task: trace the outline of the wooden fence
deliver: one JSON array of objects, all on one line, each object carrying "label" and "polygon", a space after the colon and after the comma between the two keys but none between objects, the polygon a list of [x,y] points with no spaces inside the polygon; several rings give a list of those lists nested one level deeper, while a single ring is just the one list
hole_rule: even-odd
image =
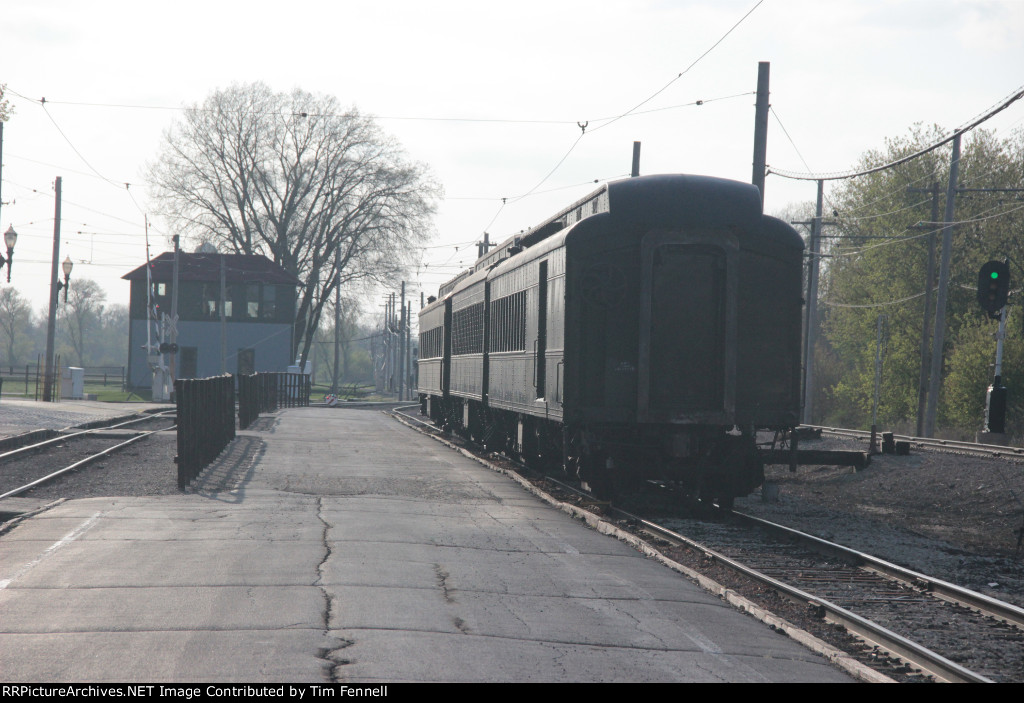
[{"label": "wooden fence", "polygon": [[[28,397],[33,391],[33,387],[41,387],[44,382],[44,372],[41,362],[22,366],[0,366],[0,384],[6,384],[9,394],[23,394]],[[106,366],[104,367],[84,367],[84,383],[91,385],[113,386],[124,390],[126,379],[126,366]],[[58,370],[58,379],[63,370],[59,363],[55,365]]]}]

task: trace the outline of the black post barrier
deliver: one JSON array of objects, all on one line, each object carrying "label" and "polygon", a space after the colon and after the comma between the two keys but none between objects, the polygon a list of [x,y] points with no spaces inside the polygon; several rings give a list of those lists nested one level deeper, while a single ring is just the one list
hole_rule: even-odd
[{"label": "black post barrier", "polygon": [[203,379],[179,379],[175,381],[175,391],[177,414],[177,446],[178,484],[180,489],[187,487],[220,453],[235,436],[234,378],[228,375]]},{"label": "black post barrier", "polygon": [[271,373],[257,373],[257,374],[238,376],[239,400],[238,411],[239,429],[246,429],[256,420],[260,413],[276,411],[280,408],[295,407],[305,407],[309,405],[311,390],[311,381],[309,376],[305,374]]},{"label": "black post barrier", "polygon": [[237,379],[238,385],[238,424],[239,430],[246,430],[258,416],[259,412],[258,381],[256,375],[239,375]]}]

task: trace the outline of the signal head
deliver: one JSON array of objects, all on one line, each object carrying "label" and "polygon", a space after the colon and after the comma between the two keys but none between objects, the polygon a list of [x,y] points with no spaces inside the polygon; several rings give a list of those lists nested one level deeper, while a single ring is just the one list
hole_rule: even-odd
[{"label": "signal head", "polygon": [[991,314],[1000,310],[1006,305],[1009,292],[1009,266],[1007,262],[992,260],[984,264],[979,271],[977,299],[982,308]]}]

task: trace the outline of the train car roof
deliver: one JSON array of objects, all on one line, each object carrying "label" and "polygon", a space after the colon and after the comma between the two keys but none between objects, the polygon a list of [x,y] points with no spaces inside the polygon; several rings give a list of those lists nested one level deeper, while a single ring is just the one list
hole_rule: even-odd
[{"label": "train car roof", "polygon": [[466,273],[471,274],[458,279],[448,296],[453,296],[462,291],[486,279],[489,269],[470,271]]},{"label": "train car roof", "polygon": [[622,179],[609,182],[530,229],[509,237],[476,261],[473,266],[441,286],[439,297],[443,298],[454,290],[466,277],[490,268],[499,263],[592,215],[608,212],[615,221],[629,220],[653,226],[683,221],[696,226],[712,223],[719,226],[739,225],[756,226],[762,214],[761,192],[754,185],[717,177],[682,174],[662,174]]}]

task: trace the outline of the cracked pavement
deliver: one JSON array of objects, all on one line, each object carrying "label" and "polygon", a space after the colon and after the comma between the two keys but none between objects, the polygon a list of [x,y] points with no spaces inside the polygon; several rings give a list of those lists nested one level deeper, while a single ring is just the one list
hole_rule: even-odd
[{"label": "cracked pavement", "polygon": [[0,536],[0,676],[5,681],[417,682],[438,681],[850,681],[822,658],[731,607],[664,566],[541,501],[513,481],[372,410],[298,408],[260,419],[259,429],[247,431],[203,475],[192,493],[166,496],[92,498],[66,501],[19,523]]}]

